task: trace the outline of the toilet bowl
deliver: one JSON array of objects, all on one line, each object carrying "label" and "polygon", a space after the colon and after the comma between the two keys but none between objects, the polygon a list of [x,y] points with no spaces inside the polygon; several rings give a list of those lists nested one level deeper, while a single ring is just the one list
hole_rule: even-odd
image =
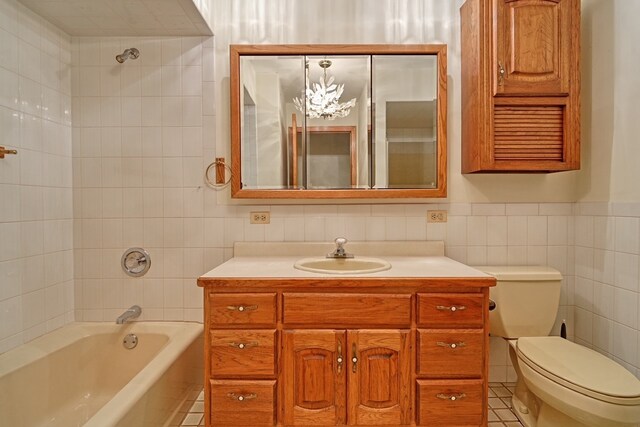
[{"label": "toilet bowl", "polygon": [[554,323],[559,303],[561,276],[558,271],[545,267],[506,267],[493,266],[477,268],[496,277],[498,286],[491,289],[491,299],[496,302],[496,309],[490,315],[490,334],[508,339],[510,356],[518,377],[512,401],[513,410],[525,427],[621,427],[638,426],[640,422],[640,381],[623,367],[614,361],[594,351],[559,337],[547,336]]}]

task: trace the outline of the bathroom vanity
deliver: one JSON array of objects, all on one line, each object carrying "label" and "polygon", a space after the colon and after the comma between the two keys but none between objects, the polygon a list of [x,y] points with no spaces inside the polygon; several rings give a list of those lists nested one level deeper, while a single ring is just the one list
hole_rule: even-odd
[{"label": "bathroom vanity", "polygon": [[357,255],[378,256],[391,264],[391,269],[368,274],[318,273],[298,270],[292,266],[302,257],[330,253],[332,244],[236,244],[234,258],[199,278],[198,283],[204,290],[205,320],[205,414],[207,426],[372,425],[478,426],[487,424],[488,326],[488,288],[496,284],[494,278],[443,256],[443,245],[439,242],[350,243],[347,249]]}]

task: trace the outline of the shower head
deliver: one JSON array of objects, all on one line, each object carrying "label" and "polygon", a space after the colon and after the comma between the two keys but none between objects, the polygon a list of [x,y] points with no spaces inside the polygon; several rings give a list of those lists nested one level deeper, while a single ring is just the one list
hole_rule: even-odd
[{"label": "shower head", "polygon": [[119,63],[123,63],[128,59],[136,59],[139,57],[140,53],[138,49],[134,48],[128,48],[130,49],[125,49],[123,53],[115,57],[116,59]]}]

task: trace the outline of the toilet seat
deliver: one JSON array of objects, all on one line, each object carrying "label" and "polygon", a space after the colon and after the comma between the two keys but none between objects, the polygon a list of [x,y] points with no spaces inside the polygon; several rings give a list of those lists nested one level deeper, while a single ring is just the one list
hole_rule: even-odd
[{"label": "toilet seat", "polygon": [[539,374],[552,381],[576,392],[604,402],[620,405],[640,405],[640,381],[622,366],[603,355],[587,348],[559,337],[524,337],[517,340],[516,347],[518,358],[524,363]]}]

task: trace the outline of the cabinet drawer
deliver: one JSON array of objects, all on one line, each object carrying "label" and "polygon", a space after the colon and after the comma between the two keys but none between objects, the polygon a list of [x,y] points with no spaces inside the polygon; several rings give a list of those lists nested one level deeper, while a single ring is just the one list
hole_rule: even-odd
[{"label": "cabinet drawer", "polygon": [[248,376],[263,375],[275,375],[275,358],[276,330],[211,330],[210,335],[211,372],[213,377],[232,375],[244,375]]},{"label": "cabinet drawer", "polygon": [[483,326],[484,314],[484,296],[481,294],[418,294],[418,326],[431,327],[464,328],[480,328]]},{"label": "cabinet drawer", "polygon": [[212,325],[257,325],[274,326],[276,322],[276,293],[267,293],[225,294],[210,293],[208,297],[209,317]]},{"label": "cabinet drawer", "polygon": [[441,381],[429,380],[418,380],[416,397],[418,401],[417,424],[427,426],[478,426],[483,425],[484,412],[483,385],[481,380],[446,380]]},{"label": "cabinet drawer", "polygon": [[483,373],[484,347],[484,335],[482,330],[447,330],[438,329],[434,330],[418,330],[418,354],[417,373],[422,376],[433,377],[481,378]]},{"label": "cabinet drawer", "polygon": [[371,326],[376,325],[403,327],[410,326],[411,322],[411,294],[363,294],[351,293],[347,294],[297,293],[284,293],[283,319],[285,323],[305,325],[323,325],[341,327],[349,327],[361,325]]},{"label": "cabinet drawer", "polygon": [[224,427],[233,426],[273,426],[275,422],[275,401],[276,381],[221,381],[213,380],[210,382],[211,388],[211,398],[210,402],[211,412],[211,425]]}]

